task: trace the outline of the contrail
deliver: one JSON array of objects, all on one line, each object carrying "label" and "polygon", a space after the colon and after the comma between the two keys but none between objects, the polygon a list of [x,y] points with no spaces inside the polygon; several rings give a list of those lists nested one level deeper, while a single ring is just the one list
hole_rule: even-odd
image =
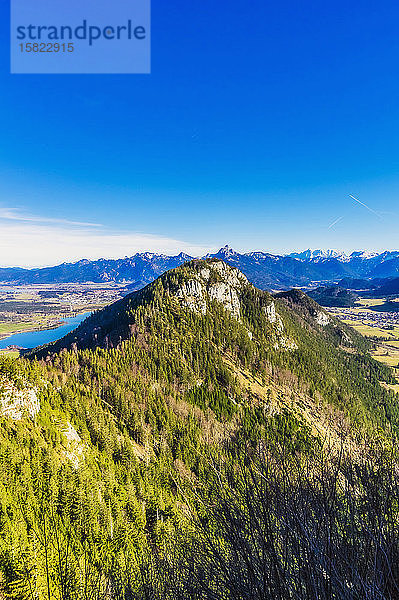
[{"label": "contrail", "polygon": [[361,201],[352,195],[350,193],[349,196],[350,197],[359,204],[361,205],[374,214],[380,218],[381,218],[381,215],[377,212]]},{"label": "contrail", "polygon": [[339,217],[328,226],[328,229],[331,229],[333,227],[339,222],[343,219],[343,216],[341,216]]}]

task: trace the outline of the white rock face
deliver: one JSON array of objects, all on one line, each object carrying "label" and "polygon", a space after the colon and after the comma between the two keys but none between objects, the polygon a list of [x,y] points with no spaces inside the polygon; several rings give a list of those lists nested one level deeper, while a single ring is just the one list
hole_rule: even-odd
[{"label": "white rock face", "polygon": [[[240,319],[240,304],[238,292],[244,285],[248,284],[248,280],[238,269],[231,267],[220,261],[212,263],[202,269],[198,274],[196,279],[193,278],[185,282],[175,294],[181,305],[189,308],[197,313],[206,314],[207,308],[207,301],[215,301],[219,303],[235,317]],[[216,281],[219,277],[220,281],[213,282],[212,275],[216,276]]]},{"label": "white rock face", "polygon": [[276,350],[280,349],[290,351],[295,350],[299,349],[298,348],[297,344],[290,339],[285,336],[280,336],[274,347]]},{"label": "white rock face", "polygon": [[234,287],[240,287],[244,284],[249,284],[248,280],[245,275],[235,268],[230,266],[223,262],[215,262],[210,265],[210,268],[215,271],[230,285]]},{"label": "white rock face", "polygon": [[317,324],[324,327],[330,323],[330,319],[327,314],[326,314],[322,312],[318,312],[316,316],[316,320]]},{"label": "white rock face", "polygon": [[14,420],[19,420],[26,416],[33,418],[40,410],[40,402],[38,398],[36,389],[27,385],[22,389],[18,389],[13,382],[9,381],[5,378],[0,378],[0,415],[3,416],[8,417]]},{"label": "white rock face", "polygon": [[275,326],[277,337],[274,347],[277,350],[283,350],[290,351],[298,349],[297,344],[285,335],[283,335],[284,329],[283,321],[278,313],[277,313],[274,302],[272,302],[263,309],[269,322]]},{"label": "white rock face", "polygon": [[176,296],[179,300],[182,305],[191,309],[191,310],[205,314],[207,309],[203,286],[200,281],[192,279],[185,282],[180,289],[176,292]]},{"label": "white rock face", "polygon": [[211,273],[211,270],[207,268],[205,268],[201,270],[200,273],[201,278],[205,280],[206,281],[208,281]]},{"label": "white rock face", "polygon": [[277,318],[274,301],[272,303],[265,307],[264,308],[265,313],[269,321],[273,324],[276,322]]},{"label": "white rock face", "polygon": [[276,311],[274,302],[271,302],[268,306],[264,307],[264,311],[270,323],[275,325],[278,332],[282,333],[284,329],[283,323],[281,318]]},{"label": "white rock face", "polygon": [[64,452],[65,456],[70,460],[73,466],[77,469],[83,457],[84,446],[80,437],[70,422],[68,422],[66,426],[62,430],[63,435],[66,441],[67,448]]},{"label": "white rock face", "polygon": [[[174,295],[181,305],[199,314],[206,314],[209,301],[213,301],[219,303],[239,321],[241,314],[240,293],[246,285],[250,285],[246,277],[239,270],[220,261],[209,263],[190,279],[184,282]],[[282,350],[294,350],[298,348],[297,344],[285,335],[283,322],[276,310],[275,303],[272,301],[263,309],[267,318],[272,325],[274,330],[271,334],[275,341],[274,348]],[[247,329],[248,338],[253,339],[253,333]]]},{"label": "white rock face", "polygon": [[228,284],[221,282],[213,285],[208,288],[208,294],[210,299],[218,302],[222,304],[224,308],[233,314],[238,319],[240,315],[240,302],[236,290]]}]

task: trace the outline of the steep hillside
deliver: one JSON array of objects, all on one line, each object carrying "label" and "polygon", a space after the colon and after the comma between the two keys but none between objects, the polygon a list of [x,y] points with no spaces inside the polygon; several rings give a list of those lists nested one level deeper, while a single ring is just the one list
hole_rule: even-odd
[{"label": "steep hillside", "polygon": [[[259,452],[277,452],[273,474],[279,474],[278,448],[284,447],[295,464],[317,464],[327,439],[333,456],[340,456],[342,444],[351,457],[369,452],[371,440],[380,440],[388,452],[399,429],[398,398],[379,383],[392,381],[391,371],[368,356],[368,343],[297,289],[273,296],[252,286],[241,272],[218,259],[189,262],[161,276],[147,287],[92,315],[74,332],[58,342],[33,352],[28,360],[0,359],[3,416],[0,420],[0,594],[8,600],[70,598],[121,599],[216,599],[230,597],[211,563],[206,566],[206,582],[213,588],[206,593],[200,580],[204,565],[196,564],[196,556],[210,557],[219,544],[227,550],[229,543],[214,522],[219,501],[231,489],[230,509],[243,510],[239,478],[240,452],[245,452],[244,471]],[[280,585],[291,587],[296,580],[304,584],[306,557],[289,559],[294,570],[300,565],[300,573]],[[209,549],[197,528],[204,525],[211,544]],[[277,535],[273,557],[286,547]],[[247,556],[257,556],[256,550],[247,544]],[[350,542],[356,546],[362,541],[360,534]],[[226,475],[230,485],[218,488]],[[317,576],[322,581],[323,568],[318,565]],[[285,597],[271,591],[267,597],[281,598]],[[342,504],[334,514],[346,514]],[[274,499],[265,503],[272,511]],[[276,480],[275,491],[284,487]]]},{"label": "steep hillside", "polygon": [[394,295],[398,295],[399,293],[399,278],[394,278],[385,282],[374,292],[376,296],[378,292],[382,296]]},{"label": "steep hillside", "polygon": [[322,286],[308,292],[309,296],[315,300],[320,305],[328,307],[353,307],[360,297],[352,291],[343,288],[338,286]]},{"label": "steep hillside", "polygon": [[379,279],[371,280],[351,278],[344,278],[338,282],[338,286],[345,289],[360,291],[361,290],[374,289],[383,283],[384,280]]},{"label": "steep hillside", "polygon": [[[277,294],[275,299],[267,292],[256,289],[239,270],[215,258],[204,261],[193,261],[165,274],[153,283],[87,318],[76,330],[54,343],[34,351],[31,356],[48,360],[66,350],[75,352],[88,349],[120,350],[124,343],[145,349],[155,362],[159,361],[172,371],[177,367],[194,381],[193,364],[203,363],[205,356],[213,365],[224,364],[227,355],[258,374],[289,370],[295,378],[303,379],[302,385],[322,395],[327,394],[327,401],[347,412],[353,401],[357,405],[356,413],[369,421],[383,420],[386,413],[385,401],[380,400],[385,394],[376,381],[392,379],[391,372],[371,359],[367,353],[368,343],[350,328],[330,316],[315,302],[298,290]],[[356,396],[359,385],[359,373],[355,384],[353,377],[358,369],[361,378],[367,373],[360,396]],[[373,372],[374,389],[371,394],[369,378]]]}]

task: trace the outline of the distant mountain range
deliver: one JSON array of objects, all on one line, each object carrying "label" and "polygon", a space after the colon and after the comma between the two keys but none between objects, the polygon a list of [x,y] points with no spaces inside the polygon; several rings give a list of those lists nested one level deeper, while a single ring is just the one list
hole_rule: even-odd
[{"label": "distant mountain range", "polygon": [[74,263],[65,263],[52,267],[33,269],[9,268],[0,268],[0,282],[6,283],[25,284],[82,283],[90,282],[97,283],[104,283],[111,282],[128,284],[132,289],[138,289],[148,284],[165,272],[182,264],[193,258],[181,252],[178,256],[169,256],[147,252],[120,259],[101,259],[93,261],[84,259]]},{"label": "distant mountain range", "polygon": [[354,252],[349,255],[345,253],[330,249],[326,250],[311,250],[309,249],[302,252],[295,252],[288,255],[289,256],[300,260],[317,262],[321,260],[334,258],[341,262],[349,262],[354,259],[358,258],[366,260],[377,257],[380,255],[374,252],[362,251],[358,251]]},{"label": "distant mountain range", "polygon": [[[349,255],[332,250],[308,250],[287,255],[277,255],[261,252],[238,253],[227,245],[214,254],[210,254],[205,258],[214,257],[219,258],[241,270],[253,284],[262,289],[283,289],[295,286],[307,286],[315,282],[328,283],[335,283],[345,278],[365,279],[399,277],[399,251],[387,251],[380,254],[365,252],[355,252]],[[166,271],[177,267],[194,258],[184,253],[174,256],[146,252],[119,259],[81,260],[75,263],[65,263],[52,267],[34,269],[8,268],[0,268],[0,282],[17,284],[94,283],[103,283],[107,282],[124,283],[131,290],[139,289],[146,285]]]}]

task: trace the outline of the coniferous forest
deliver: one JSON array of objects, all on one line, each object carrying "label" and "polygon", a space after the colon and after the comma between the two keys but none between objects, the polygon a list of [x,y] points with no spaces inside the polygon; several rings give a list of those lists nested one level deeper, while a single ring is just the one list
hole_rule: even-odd
[{"label": "coniferous forest", "polygon": [[252,286],[240,272],[217,259],[190,262],[163,275],[151,285],[92,315],[62,341],[34,350],[21,359],[0,358],[0,394],[3,410],[0,426],[0,597],[9,600],[189,600],[325,600],[393,600],[399,597],[399,462],[398,457],[399,397],[385,385],[395,382],[390,368],[370,358],[371,343],[327,313],[302,292],[294,290],[273,296]]}]

